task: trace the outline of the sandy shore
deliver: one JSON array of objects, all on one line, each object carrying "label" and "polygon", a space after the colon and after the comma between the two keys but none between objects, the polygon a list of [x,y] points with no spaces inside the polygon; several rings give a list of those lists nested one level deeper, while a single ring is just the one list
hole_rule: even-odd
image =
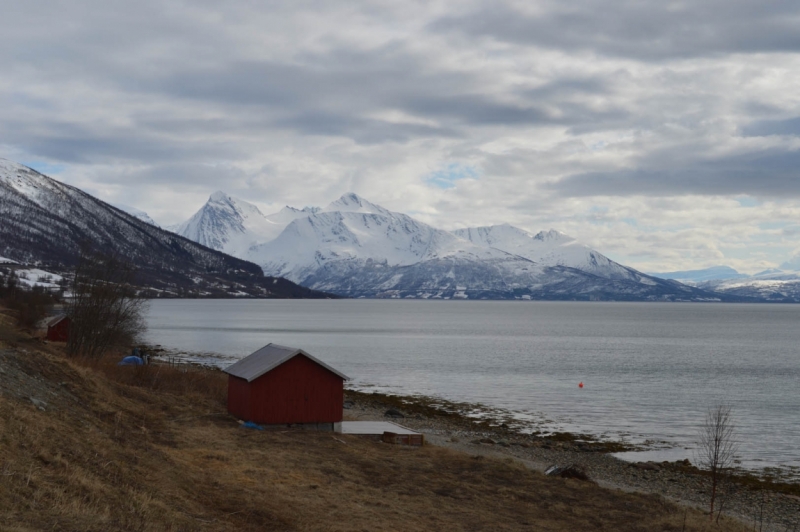
[{"label": "sandy shore", "polygon": [[[623,445],[612,442],[600,442],[570,434],[540,435],[522,434],[509,424],[485,418],[477,420],[461,415],[458,408],[441,407],[441,401],[347,391],[345,420],[390,420],[425,434],[427,443],[448,447],[474,455],[504,457],[520,461],[532,469],[542,471],[553,465],[577,465],[584,469],[590,478],[601,486],[628,491],[658,494],[679,503],[707,510],[709,489],[706,477],[686,462],[632,463],[617,459],[609,453],[625,449]],[[800,485],[768,485],[750,477],[729,485],[722,495],[724,514],[735,516],[747,524],[755,524],[755,530],[784,531],[800,531]],[[390,419],[384,414],[391,408],[404,416]]]}]

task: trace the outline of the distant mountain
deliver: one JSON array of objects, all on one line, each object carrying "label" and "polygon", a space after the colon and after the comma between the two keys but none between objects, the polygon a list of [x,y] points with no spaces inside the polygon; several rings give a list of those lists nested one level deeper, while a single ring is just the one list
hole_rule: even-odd
[{"label": "distant mountain", "polygon": [[550,267],[561,266],[572,268],[607,279],[624,280],[640,282],[647,276],[635,270],[612,261],[600,253],[577,241],[568,235],[552,229],[533,234],[507,224],[463,229],[452,232],[458,236],[477,244],[487,246],[529,259],[541,265]]},{"label": "distant mountain", "polygon": [[[284,277],[315,289],[353,297],[474,298],[493,299],[703,300],[717,298],[713,294],[677,283],[654,278],[614,262],[556,230],[533,235],[508,225],[469,229],[452,232],[437,229],[404,214],[391,211],[352,193],[344,195],[324,208],[293,209],[288,207],[268,217],[254,210],[247,211],[243,203],[218,192],[180,230],[181,234],[259,264],[267,274]],[[282,230],[277,234],[263,230],[265,219]]]},{"label": "distant mountain", "polygon": [[206,204],[188,220],[173,229],[175,233],[206,246],[244,259],[252,246],[276,238],[289,222],[297,218],[310,214],[314,210],[301,210],[288,207],[270,216],[264,216],[256,206],[218,191],[211,195]]},{"label": "distant mountain", "polygon": [[151,296],[243,296],[274,297],[325,297],[283,279],[265,277],[257,265],[225,254],[161,229],[68,185],[56,181],[22,165],[0,158],[0,255],[25,264],[41,266],[58,273],[67,273],[76,262],[81,246],[87,245],[105,252],[115,253],[138,266],[140,285],[151,290]]},{"label": "distant mountain", "polygon": [[158,227],[160,226],[145,212],[136,208],[123,204],[113,203],[112,206],[137,218],[149,224]]},{"label": "distant mountain", "polygon": [[[705,290],[727,295],[748,298],[756,301],[779,302],[800,302],[800,271],[771,268],[752,275],[743,274],[728,266],[717,266],[703,269],[658,273],[651,273],[655,277],[675,280]],[[794,266],[790,261],[781,266]]]},{"label": "distant mountain", "polygon": [[743,279],[748,277],[748,275],[739,273],[733,268],[726,266],[715,266],[703,269],[655,273],[651,273],[648,275],[664,279],[670,279],[689,284],[697,284],[710,281],[719,281],[735,279]]},{"label": "distant mountain", "polygon": [[751,276],[745,276],[733,279],[714,279],[696,284],[698,288],[709,290],[728,295],[751,298],[763,301],[774,302],[800,302],[800,271],[785,271],[778,269],[770,269]]}]

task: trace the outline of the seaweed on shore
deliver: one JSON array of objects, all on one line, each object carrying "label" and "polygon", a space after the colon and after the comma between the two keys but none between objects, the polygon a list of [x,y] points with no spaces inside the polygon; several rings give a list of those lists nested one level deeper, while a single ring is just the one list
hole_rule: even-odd
[{"label": "seaweed on shore", "polygon": [[511,415],[498,409],[488,407],[482,404],[456,402],[421,395],[405,396],[348,389],[346,395],[348,399],[378,408],[395,409],[403,412],[406,417],[417,419],[443,419],[473,432],[490,433],[502,440],[515,438],[537,443],[546,448],[556,445],[584,452],[613,453],[638,450],[638,447],[626,442],[609,440],[602,440],[591,434],[566,432],[547,432],[539,430],[524,432],[536,423],[522,422]]}]

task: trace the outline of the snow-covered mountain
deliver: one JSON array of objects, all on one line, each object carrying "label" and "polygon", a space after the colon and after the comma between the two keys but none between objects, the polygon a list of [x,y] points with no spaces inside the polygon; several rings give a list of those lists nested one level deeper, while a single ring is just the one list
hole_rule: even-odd
[{"label": "snow-covered mountain", "polygon": [[264,216],[256,206],[218,191],[210,196],[206,204],[188,220],[174,228],[175,233],[211,248],[242,258],[246,257],[250,248],[260,243],[276,238],[289,222],[297,218],[310,214],[312,210],[301,210],[288,207],[270,216]]},{"label": "snow-covered mountain", "polygon": [[451,295],[468,290],[496,290],[501,279],[506,290],[523,289],[535,282],[535,276],[542,274],[542,268],[530,261],[498,250],[473,244],[448,232],[431,227],[404,214],[394,213],[349,194],[319,212],[294,220],[275,240],[253,248],[248,257],[272,275],[279,275],[308,286],[324,286],[349,295],[374,295],[398,290],[421,298],[447,292]]},{"label": "snow-covered mountain", "polygon": [[779,269],[770,269],[751,276],[742,275],[736,278],[724,279],[713,279],[698,283],[697,287],[706,290],[712,290],[724,294],[752,298],[774,302],[800,302],[800,271],[786,271]]},{"label": "snow-covered mountain", "polygon": [[728,266],[716,266],[703,269],[658,273],[649,274],[655,277],[674,280],[706,290],[728,295],[750,298],[756,300],[776,302],[800,302],[800,264],[795,258],[782,264],[780,269],[773,268],[751,275],[743,274]]},{"label": "snow-covered mountain", "polygon": [[74,187],[61,183],[22,165],[0,158],[0,255],[21,263],[59,273],[67,273],[76,263],[79,251],[84,245],[112,253],[135,264],[138,270],[139,284],[153,290],[153,295],[172,296],[218,296],[229,295],[270,297],[277,296],[290,297],[321,296],[283,279],[266,278],[257,265],[203,246],[145,222]]},{"label": "snow-covered mountain", "polygon": [[675,280],[687,284],[696,285],[705,282],[747,278],[748,276],[740,273],[728,266],[715,266],[702,269],[668,272],[650,273],[648,274],[658,278]]},{"label": "snow-covered mountain", "polygon": [[619,264],[565,234],[553,229],[533,234],[507,224],[455,230],[453,233],[474,243],[497,249],[529,259],[543,266],[562,266],[572,268],[601,277],[609,279],[629,280],[635,282],[640,282],[648,277],[631,268]]},{"label": "snow-covered mountain", "polygon": [[[191,220],[181,226],[181,234],[259,264],[267,274],[285,277],[305,286],[353,297],[607,299],[701,299],[715,296],[674,282],[655,279],[618,264],[555,230],[534,235],[508,225],[449,232],[432,227],[404,214],[391,211],[349,192],[322,209],[308,208],[301,210],[288,207],[267,217],[256,210],[246,212],[242,202],[217,192]],[[281,228],[279,234],[250,227],[264,227],[264,219]]]}]

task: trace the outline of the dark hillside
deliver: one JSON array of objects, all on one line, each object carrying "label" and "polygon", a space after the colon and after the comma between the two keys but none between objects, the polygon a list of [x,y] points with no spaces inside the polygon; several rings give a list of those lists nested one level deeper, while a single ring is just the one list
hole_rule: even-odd
[{"label": "dark hillside", "polygon": [[69,271],[76,264],[81,246],[87,245],[101,252],[115,254],[135,264],[139,270],[139,284],[149,289],[156,297],[223,297],[232,295],[262,297],[328,297],[322,293],[306,289],[283,279],[265,278],[257,265],[216,251],[142,221],[75,188],[56,181],[26,167],[0,160],[0,255],[28,264],[34,264],[58,273]]}]

